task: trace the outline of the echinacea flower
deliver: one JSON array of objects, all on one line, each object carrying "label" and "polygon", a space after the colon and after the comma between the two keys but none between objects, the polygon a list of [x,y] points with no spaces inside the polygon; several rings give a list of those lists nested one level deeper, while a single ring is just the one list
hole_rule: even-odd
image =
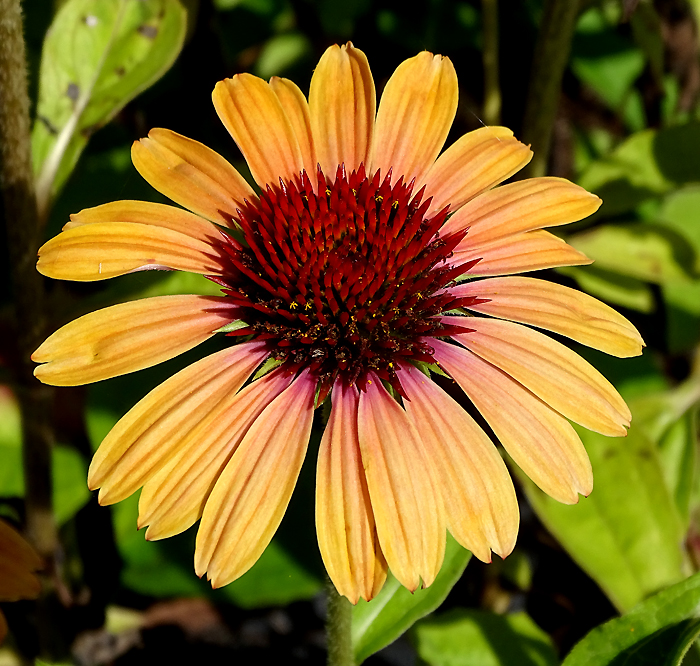
[{"label": "echinacea flower", "polygon": [[[0,601],[16,601],[36,598],[40,592],[40,583],[34,572],[41,568],[41,560],[29,543],[9,525],[4,520],[0,519]],[[0,645],[3,641],[8,631],[7,621],[0,610]]]},{"label": "echinacea flower", "polygon": [[[246,159],[260,195],[222,157],[200,143],[160,128],[133,146],[133,165],[151,185],[185,209],[130,200],[111,203],[74,214],[62,233],[41,247],[38,270],[53,278],[90,281],[146,269],[184,270],[205,275],[221,285],[223,296],[162,296],[114,306],[84,316],[54,333],[34,354],[37,378],[54,385],[84,384],[135,371],[174,357],[221,331],[231,336],[231,346],[184,369],[151,392],[120,420],[96,452],[88,478],[103,504],[115,503],[140,489],[139,526],[149,526],[145,537],[157,540],[183,531],[199,520],[194,569],[218,587],[234,580],[255,564],[282,520],[306,453],[315,408],[328,399],[332,405],[317,459],[316,524],[322,558],[337,589],[352,601],[372,598],[385,581],[387,566],[410,591],[431,584],[442,564],[447,530],[482,561],[511,553],[520,520],[513,484],[498,449],[458,402],[430,377],[435,370],[450,375],[484,417],[510,456],[543,490],[562,502],[573,503],[593,489],[589,459],[569,420],[606,435],[623,436],[631,418],[627,406],[602,374],[562,344],[523,324],[546,329],[617,356],[639,355],[643,342],[634,327],[614,310],[585,294],[535,278],[497,276],[590,262],[585,256],[542,228],[578,221],[597,210],[600,199],[564,179],[536,178],[496,187],[528,163],[532,152],[503,127],[487,127],[466,134],[441,153],[457,108],[458,82],[451,60],[424,52],[401,64],[386,85],[377,112],[372,75],[364,53],[350,45],[327,49],[313,75],[308,102],[294,82],[273,76],[269,83],[246,73],[218,82],[212,95],[216,111]],[[262,364],[272,371],[250,380]]]}]

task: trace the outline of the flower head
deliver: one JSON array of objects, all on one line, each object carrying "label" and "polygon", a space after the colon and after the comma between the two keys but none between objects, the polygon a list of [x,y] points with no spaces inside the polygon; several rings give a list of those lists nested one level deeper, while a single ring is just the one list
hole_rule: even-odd
[{"label": "flower head", "polygon": [[[30,545],[11,527],[0,518],[0,601],[4,602],[36,598],[40,592],[40,583],[34,572],[41,568],[41,560]],[[0,612],[0,643],[2,643],[7,633],[8,629],[4,615]]]},{"label": "flower head", "polygon": [[202,273],[222,286],[221,297],[163,296],[114,306],[82,317],[56,332],[34,353],[37,377],[50,384],[69,385],[91,382],[147,367],[183,352],[221,331],[231,337],[231,346],[184,369],[151,392],[116,425],[93,458],[88,480],[104,504],[119,501],[141,488],[139,526],[148,525],[147,538],[158,539],[181,532],[200,519],[194,567],[220,587],[252,567],[280,524],[304,460],[315,408],[327,399],[332,405],[317,459],[316,522],[321,554],[336,588],[354,602],[377,594],[389,569],[410,590],[433,582],[443,559],[446,529],[483,561],[512,551],[518,528],[518,509],[513,484],[497,448],[464,409],[430,377],[449,374],[478,409],[510,455],[541,488],[560,501],[574,503],[593,488],[589,460],[568,419],[607,435],[624,435],[631,415],[617,392],[593,367],[560,343],[522,324],[543,328],[621,357],[640,354],[643,341],[630,323],[603,303],[571,289],[534,278],[496,276],[589,262],[585,256],[542,228],[576,221],[596,211],[600,199],[564,179],[538,178],[495,187],[528,163],[532,152],[503,127],[486,127],[463,136],[440,155],[457,108],[457,78],[450,60],[424,52],[402,63],[388,82],[376,111],[374,82],[364,53],[350,45],[328,48],[313,75],[308,102],[293,82],[275,77],[268,83],[245,73],[218,83],[212,95],[216,110],[246,159],[260,195],[222,157],[193,140],[160,128],[133,146],[133,163],[146,180],[185,209],[134,201],[115,202],[74,214],[62,233],[41,248],[38,270],[56,279],[99,280],[143,269],[161,268]]}]

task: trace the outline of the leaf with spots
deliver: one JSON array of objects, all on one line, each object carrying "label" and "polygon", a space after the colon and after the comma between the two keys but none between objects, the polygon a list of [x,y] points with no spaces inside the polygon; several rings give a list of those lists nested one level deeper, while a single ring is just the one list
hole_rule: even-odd
[{"label": "leaf with spots", "polygon": [[573,558],[598,584],[620,611],[627,611],[650,594],[683,579],[687,573],[686,555],[683,550],[684,527],[672,495],[666,485],[661,461],[655,444],[647,437],[645,428],[636,420],[633,412],[632,425],[626,438],[610,438],[579,428],[577,430],[591,458],[595,482],[591,495],[572,507],[560,504],[543,493],[522,473],[518,474],[531,504],[544,524]]},{"label": "leaf with spots", "polygon": [[178,0],[68,0],[57,13],[44,41],[40,73],[37,114],[32,134],[32,148],[40,216],[46,220],[52,202],[63,187],[93,132],[105,124],[131,100],[161,77],[173,64],[183,45],[187,22],[187,13]]}]

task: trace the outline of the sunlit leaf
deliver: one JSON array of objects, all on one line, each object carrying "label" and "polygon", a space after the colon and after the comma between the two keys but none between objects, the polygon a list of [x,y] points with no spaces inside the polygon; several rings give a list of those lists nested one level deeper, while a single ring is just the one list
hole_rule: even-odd
[{"label": "sunlit leaf", "polygon": [[568,267],[557,269],[561,273],[574,279],[581,289],[609,303],[645,313],[651,313],[654,309],[654,296],[649,286],[642,281],[610,271],[603,270],[593,265],[584,268]]},{"label": "sunlit leaf", "polygon": [[32,134],[32,147],[40,214],[45,217],[53,199],[64,185],[92,133],[107,122],[129,101],[163,75],[173,63],[182,46],[187,26],[186,12],[178,0],[68,0],[58,12],[47,34],[43,48],[36,122]]},{"label": "sunlit leaf", "polygon": [[700,633],[700,573],[695,575],[661,592],[641,603],[623,617],[612,620],[594,629],[576,646],[563,662],[562,666],[608,666],[614,664],[629,666],[677,666],[682,663],[684,655]]},{"label": "sunlit leaf", "polygon": [[585,232],[569,237],[568,242],[594,260],[597,268],[644,281],[661,284],[672,282],[690,282],[694,276],[696,259],[695,251],[685,239],[673,230],[659,225],[643,224],[614,225],[607,224]]},{"label": "sunlit leaf", "polygon": [[560,504],[543,493],[521,473],[519,473],[529,500],[539,517],[570,555],[599,585],[621,612],[629,609],[648,595],[682,579],[687,566],[682,546],[684,534],[683,525],[673,498],[666,486],[662,467],[656,447],[646,436],[633,417],[632,425],[626,438],[609,438],[577,427],[591,459],[595,481],[593,492],[573,507]]},{"label": "sunlit leaf", "polygon": [[455,609],[444,614],[427,618],[417,623],[412,632],[419,656],[426,664],[433,666],[551,666],[559,664],[550,637],[536,625],[526,613],[521,612],[503,616],[479,610]]},{"label": "sunlit leaf", "polygon": [[395,640],[407,630],[418,620],[437,608],[442,603],[461,576],[472,554],[460,546],[448,535],[447,545],[444,562],[437,577],[430,587],[417,591],[412,594],[390,575],[381,592],[370,602],[361,601],[353,608],[352,623],[352,638],[356,663],[360,664],[368,657]]}]

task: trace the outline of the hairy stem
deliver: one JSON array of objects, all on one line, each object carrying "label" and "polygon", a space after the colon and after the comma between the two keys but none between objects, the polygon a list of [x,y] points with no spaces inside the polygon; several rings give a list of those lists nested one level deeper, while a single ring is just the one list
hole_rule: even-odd
[{"label": "hairy stem", "polygon": [[482,56],[484,75],[484,101],[482,113],[486,125],[496,125],[500,124],[501,108],[501,93],[499,83],[498,34],[498,0],[482,0],[482,19],[483,51]]},{"label": "hairy stem", "polygon": [[352,604],[343,596],[339,595],[329,578],[326,585],[327,593],[327,604],[326,635],[328,654],[327,666],[354,666],[351,632],[352,620]]},{"label": "hairy stem", "polygon": [[531,162],[521,173],[523,178],[541,176],[546,173],[552,133],[560,98],[562,78],[569,56],[580,0],[545,0],[542,19],[534,55],[527,100],[522,129],[522,140],[532,146],[534,156]]},{"label": "hairy stem", "polygon": [[28,538],[49,564],[56,549],[57,535],[52,509],[51,464],[52,427],[49,419],[51,392],[34,378],[30,356],[44,336],[43,279],[36,270],[35,265],[40,236],[31,159],[29,105],[25,48],[19,0],[0,0],[0,190],[4,206],[10,275],[12,283],[15,318],[15,351],[13,355],[16,387],[22,418],[23,452],[26,495],[26,529]]}]

